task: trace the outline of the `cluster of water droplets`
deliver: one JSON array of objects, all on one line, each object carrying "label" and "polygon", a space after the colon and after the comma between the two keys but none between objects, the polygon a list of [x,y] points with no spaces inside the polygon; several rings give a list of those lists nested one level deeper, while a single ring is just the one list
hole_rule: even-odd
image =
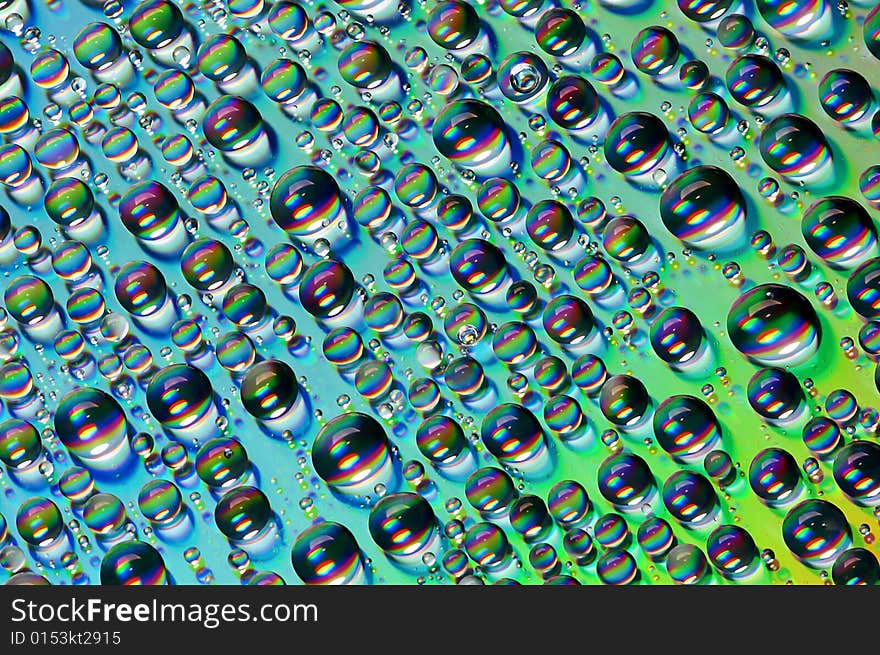
[{"label": "cluster of water droplets", "polygon": [[865,2],[681,0],[676,4],[606,0],[560,8],[542,0],[497,2],[348,0],[324,3],[252,0],[195,4],[18,0],[0,5],[0,268],[3,274],[0,325],[0,578],[12,584],[549,583],[877,583],[880,579],[874,532],[880,515],[880,244],[880,165],[870,159],[880,137],[880,8]]}]

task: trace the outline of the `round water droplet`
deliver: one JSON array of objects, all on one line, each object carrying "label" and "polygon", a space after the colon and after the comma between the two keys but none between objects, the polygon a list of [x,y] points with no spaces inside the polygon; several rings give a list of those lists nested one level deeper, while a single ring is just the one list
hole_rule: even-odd
[{"label": "round water droplet", "polygon": [[746,216],[745,201],[740,188],[728,173],[714,166],[698,166],[683,173],[674,179],[662,193],[660,203],[660,216],[669,232],[689,246],[699,248],[716,248],[736,244],[743,236]]},{"label": "round water droplet", "polygon": [[210,415],[213,404],[213,388],[207,375],[199,369],[185,364],[174,364],[159,370],[151,379],[147,389],[147,404],[153,416],[164,426],[176,430],[194,429]]},{"label": "round water droplet", "polygon": [[680,48],[678,40],[674,34],[666,28],[661,26],[651,26],[640,31],[634,39],[631,45],[631,54],[633,62],[637,69],[647,75],[659,77],[667,74],[674,68],[680,56]]},{"label": "round water droplet", "polygon": [[355,279],[350,269],[343,263],[333,260],[321,260],[309,267],[304,274],[300,284],[300,299],[303,306],[311,315],[319,319],[329,319],[339,316],[349,305],[355,293]]},{"label": "round water droplet", "polygon": [[219,499],[215,508],[214,517],[217,527],[224,536],[233,541],[244,542],[252,540],[260,534],[273,518],[273,513],[268,499],[263,492],[254,487],[246,486],[242,486],[232,489]]},{"label": "round water droplet", "polygon": [[839,555],[849,548],[852,542],[852,532],[844,514],[838,507],[828,501],[817,499],[809,499],[798,504],[787,513],[783,521],[782,534],[785,544],[794,555],[806,565],[816,569],[824,569],[832,565]]},{"label": "round water droplet", "polygon": [[21,276],[15,278],[8,284],[4,293],[4,302],[9,313],[15,320],[24,326],[32,326],[38,324],[48,317],[54,309],[55,303],[53,294],[49,285],[39,278],[32,276]]},{"label": "round water droplet", "polygon": [[603,384],[600,396],[600,407],[603,414],[609,421],[615,425],[623,427],[631,427],[642,422],[650,412],[651,406],[651,399],[643,383],[638,379],[628,375],[617,375],[610,378]]},{"label": "round water droplet", "polygon": [[782,175],[795,179],[806,178],[816,173],[828,165],[832,157],[830,147],[822,132],[816,124],[802,115],[789,113],[778,116],[767,122],[761,132],[759,148],[764,162],[772,169]]},{"label": "round water droplet", "polygon": [[606,551],[597,561],[596,570],[598,576],[603,584],[619,586],[633,583],[639,577],[639,571],[635,559],[628,551],[618,548],[613,548]]},{"label": "round water droplet", "polygon": [[322,427],[315,439],[312,449],[312,463],[318,476],[334,489],[346,495],[361,495],[371,492],[377,484],[388,484],[392,475],[392,466],[389,442],[384,430],[376,420],[366,414],[348,413],[336,417]]},{"label": "round water droplet", "polygon": [[184,29],[185,22],[182,14],[177,5],[166,0],[148,0],[136,6],[129,20],[129,29],[133,39],[144,48],[157,49],[166,46],[178,37]]},{"label": "round water droplet", "polygon": [[589,342],[596,332],[597,328],[591,308],[582,300],[572,295],[562,295],[555,298],[546,305],[542,317],[542,322],[547,335],[555,342],[568,347],[576,347]]},{"label": "round water droplet", "polygon": [[468,477],[465,486],[466,497],[469,503],[483,516],[490,518],[502,515],[506,513],[518,495],[514,482],[506,472],[493,467],[484,467],[476,471]]},{"label": "round water droplet", "polygon": [[286,232],[297,239],[312,240],[324,234],[343,214],[342,196],[335,178],[323,170],[313,166],[297,166],[280,177],[274,185],[270,198],[270,211],[275,222]]},{"label": "round water droplet", "polygon": [[880,8],[875,7],[864,17],[863,30],[863,35],[864,41],[869,50],[874,57],[880,60]]},{"label": "round water droplet", "polygon": [[105,554],[100,567],[100,579],[102,585],[164,585],[169,583],[169,576],[163,559],[160,553],[151,545],[141,541],[134,540],[120,543],[114,546]]},{"label": "round water droplet", "polygon": [[651,236],[643,223],[631,215],[616,216],[607,222],[602,232],[602,244],[609,256],[626,265],[631,265],[641,260],[652,247]]},{"label": "round water droplet", "polygon": [[526,229],[534,244],[545,251],[556,251],[566,247],[574,234],[575,226],[573,216],[566,206],[557,201],[548,199],[534,204],[527,214],[526,221]]},{"label": "round water droplet", "polygon": [[852,307],[858,314],[867,319],[880,319],[880,257],[876,257],[861,265],[849,275],[846,288],[847,297]]},{"label": "round water droplet", "polygon": [[647,463],[640,457],[631,453],[623,452],[611,456],[604,460],[599,467],[597,474],[599,491],[605,499],[617,508],[634,510],[650,502],[656,492],[656,484],[655,479]]},{"label": "round water droplet", "polygon": [[503,120],[496,110],[481,101],[473,100],[457,100],[444,107],[435,119],[432,130],[433,141],[439,152],[445,157],[460,166],[473,169],[477,172],[506,166],[509,161],[510,149]]},{"label": "round water droplet", "polygon": [[121,39],[117,31],[105,23],[99,22],[90,23],[76,34],[73,46],[74,55],[81,65],[90,70],[101,71],[112,65],[122,54],[123,48]]},{"label": "round water droplet", "polygon": [[222,306],[223,313],[227,319],[239,327],[245,329],[258,327],[262,324],[269,310],[266,297],[263,291],[259,288],[250,284],[242,283],[234,286],[224,295]]},{"label": "round water droplet", "polygon": [[675,583],[682,585],[693,585],[705,583],[711,572],[708,560],[700,548],[692,544],[679,544],[670,550],[666,562],[667,572]]},{"label": "round water droplet", "polygon": [[157,479],[146,483],[141,489],[138,495],[138,507],[145,518],[153,524],[162,525],[173,524],[179,517],[183,508],[183,500],[179,488],[172,482],[162,479]]},{"label": "round water droplet", "polygon": [[234,37],[224,34],[216,34],[206,39],[198,49],[198,68],[202,75],[215,82],[226,82],[236,77],[246,65],[248,56],[245,48],[241,42]]},{"label": "round water droplet", "polygon": [[762,418],[772,421],[785,421],[796,417],[805,401],[804,394],[797,379],[792,373],[780,368],[762,368],[753,375],[748,384],[747,393],[749,404]]},{"label": "round water droplet", "polygon": [[501,528],[491,522],[483,522],[475,524],[467,530],[465,537],[465,548],[469,557],[483,569],[490,572],[503,569],[509,564],[512,553],[512,549],[505,533]]},{"label": "round water droplet", "polygon": [[444,415],[435,415],[423,421],[416,431],[416,444],[420,451],[428,460],[437,465],[449,464],[458,460],[468,447],[467,440],[461,427],[456,421]]},{"label": "round water droplet", "polygon": [[453,250],[450,256],[450,271],[454,279],[463,289],[476,294],[485,294],[497,290],[508,277],[506,259],[501,250],[489,242],[481,239],[469,239],[459,243]]},{"label": "round water droplet", "polygon": [[222,152],[235,152],[240,151],[254,144],[263,133],[263,124],[262,117],[258,109],[253,104],[241,97],[228,95],[223,95],[209,105],[202,120],[202,126],[208,143]]},{"label": "round water droplet", "polygon": [[540,57],[528,52],[517,52],[504,59],[498,67],[497,75],[499,89],[506,98],[517,103],[526,103],[534,99],[546,89],[550,76],[547,66]]},{"label": "round water droplet", "polygon": [[724,99],[712,92],[703,92],[694,96],[688,106],[688,119],[695,128],[705,134],[711,135],[721,133],[728,124],[730,117],[730,111]]},{"label": "round water droplet", "polygon": [[427,30],[431,39],[438,45],[448,50],[461,50],[473,44],[480,32],[479,17],[475,9],[469,4],[455,0],[447,0],[437,4],[429,13]]},{"label": "round water droplet", "polygon": [[58,224],[68,227],[75,227],[81,224],[92,215],[94,207],[94,195],[87,185],[79,179],[71,177],[54,180],[47,190],[43,200],[44,207],[48,216]]},{"label": "round water droplet", "polygon": [[571,480],[563,480],[553,485],[548,493],[548,508],[551,515],[565,530],[583,524],[588,518],[592,510],[592,503],[585,488],[578,482]]},{"label": "round water droplet", "polygon": [[840,489],[858,504],[870,506],[880,504],[880,446],[873,442],[860,440],[851,442],[840,449],[835,457],[833,465],[833,473],[835,481]]},{"label": "round water droplet", "polygon": [[621,515],[614,513],[610,513],[602,516],[597,519],[594,525],[594,532],[596,540],[599,544],[606,548],[626,547],[631,540],[631,535],[624,519]]},{"label": "round water droplet", "polygon": [[36,462],[43,452],[43,446],[36,428],[30,422],[20,419],[11,419],[0,424],[0,460],[11,469],[25,469]]},{"label": "round water droplet", "polygon": [[20,504],[16,517],[16,527],[21,538],[27,543],[37,548],[44,548],[53,544],[65,531],[64,520],[58,507],[49,498],[31,497]]},{"label": "round water droplet", "polygon": [[251,415],[260,420],[273,420],[285,415],[294,405],[299,397],[299,388],[294,371],[284,362],[279,360],[264,360],[248,368],[241,382],[241,401],[244,407]]},{"label": "round water droplet", "polygon": [[855,71],[847,69],[835,69],[827,73],[820,82],[818,88],[819,100],[823,109],[831,118],[842,123],[858,122],[875,106],[873,92],[869,83],[863,76]]},{"label": "round water droplet", "polygon": [[650,338],[652,347],[659,358],[670,364],[680,366],[686,364],[702,351],[705,338],[705,334],[698,317],[689,309],[682,307],[669,307],[660,312],[651,324]]},{"label": "round water droplet", "polygon": [[530,494],[526,494],[517,499],[511,508],[509,516],[511,525],[516,532],[529,544],[539,542],[549,537],[553,525],[552,518],[545,503],[540,497]]},{"label": "round water droplet", "polygon": [[657,561],[664,558],[677,541],[672,528],[666,520],[660,517],[652,516],[641,523],[637,532],[637,541],[640,547],[652,560]]},{"label": "round water droplet", "polygon": [[514,466],[521,466],[538,457],[545,451],[546,445],[543,430],[537,418],[526,408],[518,404],[506,403],[493,408],[484,418],[481,428],[481,438],[488,451],[502,463]]},{"label": "round water droplet", "polygon": [[877,231],[873,221],[865,209],[857,202],[844,196],[833,196],[819,199],[806,210],[802,219],[801,228],[807,245],[821,258],[835,268],[850,269],[855,267],[878,254],[878,242]]},{"label": "round water droplet", "polygon": [[797,365],[809,360],[817,351],[822,333],[819,319],[811,303],[793,288],[777,284],[765,284],[753,288],[739,297],[731,307],[727,319],[727,330],[732,343],[743,354],[764,365]]},{"label": "round water droplet", "polygon": [[123,196],[119,205],[119,215],[123,224],[135,237],[149,241],[157,241],[169,236],[179,224],[179,204],[170,190],[159,182],[145,181],[132,186]]},{"label": "round water droplet", "polygon": [[841,554],[835,561],[831,571],[832,579],[835,585],[854,585],[875,586],[880,580],[880,564],[873,553],[863,548],[853,548]]},{"label": "round water droplet", "polygon": [[756,495],[770,505],[780,505],[790,502],[795,499],[802,489],[803,485],[799,467],[793,456],[785,450],[778,448],[768,448],[758,453],[751,462],[749,469],[749,484]]},{"label": "round water droplet", "polygon": [[377,88],[387,81],[392,72],[392,61],[386,49],[378,43],[373,41],[363,40],[351,44],[340,53],[337,64],[340,75],[344,80],[356,88],[368,90]]},{"label": "round water droplet", "polygon": [[604,142],[604,151],[606,160],[613,169],[625,175],[640,175],[651,171],[666,157],[670,150],[669,135],[666,127],[662,121],[653,114],[645,112],[631,112],[622,115],[615,119],[609,129]]},{"label": "round water droplet", "polygon": [[235,263],[231,253],[226,246],[219,241],[205,238],[197,240],[190,244],[184,251],[181,258],[181,270],[185,279],[192,287],[201,292],[214,292],[222,287],[230,280],[235,267]]},{"label": "round water droplet", "polygon": [[128,520],[126,514],[124,505],[120,499],[111,493],[100,492],[91,496],[84,504],[82,508],[84,522],[97,536],[107,538],[117,537],[123,533]]},{"label": "round water droplet", "polygon": [[293,568],[299,578],[307,585],[357,584],[363,581],[364,572],[362,558],[358,544],[354,536],[345,526],[335,522],[323,521],[308,528],[298,535],[291,551],[291,560]]},{"label": "round water droplet", "polygon": [[721,427],[711,407],[698,398],[686,395],[670,396],[658,405],[653,415],[653,430],[658,443],[664,450],[674,457],[684,459],[695,458],[716,446],[721,438]]},{"label": "round water droplet", "polygon": [[156,314],[163,308],[168,297],[167,285],[164,277],[160,270],[152,264],[144,261],[133,261],[125,264],[119,269],[114,286],[114,291],[117,299],[124,309],[134,316],[145,318]]},{"label": "round water droplet", "polygon": [[817,417],[812,419],[804,426],[802,435],[805,445],[815,454],[819,457],[824,459],[829,457],[842,443],[842,434],[840,428],[833,420],[823,417]]},{"label": "round water droplet", "polygon": [[263,91],[272,101],[285,105],[294,104],[301,98],[307,89],[308,81],[308,76],[304,68],[297,62],[287,59],[281,58],[275,60],[264,68],[260,80]]},{"label": "round water droplet", "polygon": [[558,7],[554,7],[542,13],[535,29],[535,39],[540,48],[548,54],[558,57],[565,57],[575,54],[584,42],[587,36],[587,30],[581,17],[571,9]]},{"label": "round water droplet", "polygon": [[785,90],[785,80],[779,68],[771,59],[759,54],[745,54],[736,58],[727,69],[725,80],[732,97],[739,103],[744,106],[755,109],[767,106],[782,95]]},{"label": "round water droplet", "polygon": [[760,562],[758,549],[751,535],[744,528],[734,525],[724,525],[713,531],[708,537],[706,547],[709,558],[713,565],[726,577],[730,579],[738,579],[748,576],[756,570]]},{"label": "round water droplet", "polygon": [[694,526],[702,525],[715,519],[719,511],[719,502],[714,489],[709,481],[702,475],[690,471],[682,470],[674,473],[664,483],[662,493],[664,504],[672,516],[685,525]]},{"label": "round water droplet", "polygon": [[832,8],[828,0],[800,0],[794,3],[783,0],[757,0],[756,4],[759,12],[771,27],[786,36],[796,39],[808,39],[823,35],[830,29]]},{"label": "round water droplet", "polygon": [[579,130],[588,129],[598,118],[601,107],[598,95],[592,85],[584,78],[574,75],[569,75],[558,78],[547,91],[547,110],[549,118],[559,127],[570,130]]},{"label": "round water droplet", "polygon": [[103,471],[115,469],[130,452],[127,438],[128,426],[124,412],[115,399],[97,388],[85,387],[70,392],[61,399],[55,412],[54,421],[55,430],[59,439],[72,454],[87,467]]},{"label": "round water droplet", "polygon": [[437,519],[429,503],[419,495],[412,493],[397,493],[382,497],[371,509],[368,524],[370,534],[376,544],[387,554],[397,559],[405,561],[409,558],[422,554],[431,544],[436,534]]},{"label": "round water droplet", "polygon": [[420,208],[426,207],[433,202],[438,192],[439,184],[436,176],[433,170],[420,163],[412,163],[401,168],[395,176],[394,190],[399,200],[409,207]]},{"label": "round water droplet", "polygon": [[237,439],[223,437],[207,441],[199,449],[196,456],[196,471],[200,479],[210,487],[220,489],[232,486],[240,481],[250,468],[247,454],[244,448]]}]

